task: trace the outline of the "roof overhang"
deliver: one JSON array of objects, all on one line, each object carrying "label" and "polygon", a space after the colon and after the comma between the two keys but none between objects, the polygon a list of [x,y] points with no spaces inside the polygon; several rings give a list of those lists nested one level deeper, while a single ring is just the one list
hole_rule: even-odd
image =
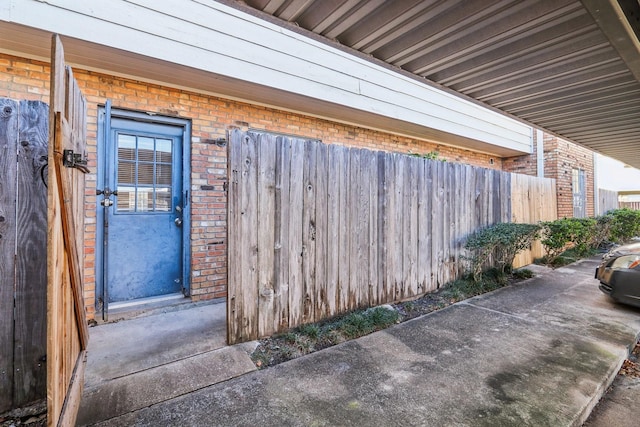
[{"label": "roof overhang", "polygon": [[261,15],[275,18],[283,26],[322,37],[326,43],[340,46],[441,85],[519,118],[549,132],[640,169],[640,45],[638,41],[640,6],[637,0],[476,0],[472,1],[380,0],[245,0],[246,5],[239,2],[226,2],[244,10],[251,8]]},{"label": "roof overhang", "polygon": [[60,34],[64,43],[67,62],[76,67],[278,108],[336,121],[479,151],[502,157],[531,153],[531,129],[529,125],[450,91],[379,62],[375,62],[288,29],[225,4],[209,0],[182,0],[178,9],[173,2],[149,0],[111,0],[107,2],[88,2],[84,0],[62,0],[54,2],[35,0],[11,0],[0,4],[0,52],[48,61],[51,32]]}]

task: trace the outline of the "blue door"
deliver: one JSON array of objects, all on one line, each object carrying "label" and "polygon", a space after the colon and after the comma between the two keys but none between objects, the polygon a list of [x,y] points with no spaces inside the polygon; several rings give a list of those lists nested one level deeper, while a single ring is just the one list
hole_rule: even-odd
[{"label": "blue door", "polygon": [[147,122],[112,116],[104,133],[106,143],[104,154],[104,187],[98,189],[99,200],[103,207],[102,220],[103,242],[102,283],[104,302],[113,303],[182,292],[185,292],[183,281],[183,217],[184,213],[183,174],[183,143],[184,127],[167,124]]}]

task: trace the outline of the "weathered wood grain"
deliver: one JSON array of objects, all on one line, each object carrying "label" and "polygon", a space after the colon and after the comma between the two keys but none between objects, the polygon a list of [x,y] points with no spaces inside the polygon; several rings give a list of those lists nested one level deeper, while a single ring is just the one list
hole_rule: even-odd
[{"label": "weathered wood grain", "polygon": [[337,307],[339,295],[339,263],[341,247],[339,243],[340,233],[340,212],[339,208],[340,190],[339,179],[341,171],[338,167],[338,151],[336,146],[328,146],[327,161],[326,167],[327,171],[327,244],[326,259],[325,263],[326,267],[326,309],[324,316],[328,317],[337,313]]},{"label": "weathered wood grain", "polygon": [[337,246],[338,266],[338,286],[336,294],[336,310],[335,314],[348,311],[349,307],[348,301],[349,295],[350,263],[349,237],[350,229],[350,224],[348,200],[349,192],[348,192],[350,180],[348,158],[349,151],[346,147],[335,146],[336,156],[336,172],[338,175],[338,205],[339,221]]},{"label": "weathered wood grain", "polygon": [[241,156],[241,140],[243,136],[239,130],[235,129],[229,133],[228,156],[228,194],[227,239],[228,267],[227,281],[228,285],[227,308],[227,342],[231,344],[240,342],[241,334],[241,320],[243,316],[243,289],[241,275],[241,241],[239,236],[241,215],[240,208],[240,194]]},{"label": "weathered wood grain", "polygon": [[388,257],[387,250],[387,224],[388,220],[387,193],[387,160],[389,156],[382,152],[377,152],[377,179],[375,184],[377,187],[377,234],[378,238],[377,242],[377,269],[378,285],[376,291],[378,304],[387,301],[386,292],[388,287],[387,268],[387,261]]},{"label": "weathered wood grain", "polygon": [[258,267],[257,273],[258,277],[258,337],[264,337],[273,333],[274,315],[274,289],[276,280],[274,268],[275,262],[275,223],[276,151],[275,136],[268,134],[260,134],[256,136],[258,169],[257,178],[257,245]]},{"label": "weathered wood grain", "polygon": [[356,309],[361,298],[362,284],[368,281],[368,270],[363,270],[363,233],[366,226],[363,216],[364,206],[362,163],[362,149],[351,149],[349,160],[349,186],[350,191],[349,202],[349,211],[350,217],[349,234],[350,240],[349,244],[350,252],[349,287],[348,298],[348,310]]},{"label": "weathered wood grain", "polygon": [[366,268],[368,268],[369,277],[368,286],[367,306],[374,306],[378,305],[379,270],[378,259],[379,261],[378,252],[379,248],[378,237],[378,199],[379,195],[378,188],[378,158],[377,153],[369,150],[364,150],[362,154],[366,157],[364,163],[367,173],[364,183],[368,186],[369,203],[368,222],[368,255]]},{"label": "weathered wood grain", "polygon": [[48,164],[47,229],[47,408],[48,424],[53,425],[75,425],[77,406],[65,403],[77,401],[82,392],[82,378],[74,378],[74,373],[82,375],[83,369],[77,369],[78,363],[84,365],[84,354],[88,341],[88,334],[83,297],[82,269],[81,264],[83,258],[84,176],[79,169],[62,167],[63,149],[73,149],[75,153],[84,155],[86,138],[86,103],[75,82],[71,69],[65,67],[62,45],[58,36],[54,34],[52,42],[49,124]]},{"label": "weathered wood grain", "polygon": [[419,158],[406,156],[407,161],[404,175],[405,179],[405,215],[404,213],[405,221],[403,228],[404,236],[404,243],[406,248],[404,256],[404,282],[405,296],[410,297],[418,294],[417,290],[418,278],[417,272],[418,254],[418,171],[418,165],[424,162]]},{"label": "weathered wood grain", "polygon": [[304,153],[304,141],[294,138],[291,142],[290,196],[289,199],[290,206],[289,213],[289,238],[288,245],[289,267],[289,325],[297,325],[301,324],[303,316],[303,285],[302,257],[303,251],[302,243],[303,225],[303,197],[304,187],[303,183]]},{"label": "weathered wood grain", "polygon": [[257,339],[258,335],[257,323],[258,319],[258,307],[257,302],[259,293],[257,280],[258,276],[257,270],[258,266],[258,204],[257,183],[258,175],[257,142],[254,134],[245,134],[241,140],[241,155],[242,161],[240,179],[240,232],[244,243],[242,247],[240,264],[241,268],[241,281],[245,297],[242,302],[243,307],[242,326],[240,341]]},{"label": "weathered wood grain", "polygon": [[391,252],[394,267],[392,272],[394,293],[394,300],[406,299],[406,295],[404,287],[404,266],[405,248],[403,239],[404,235],[405,217],[405,205],[406,201],[404,197],[405,187],[406,184],[404,174],[407,157],[402,155],[395,156],[395,166],[393,179],[394,183],[394,201],[393,206],[394,224],[394,228],[392,236],[393,244],[393,248]]},{"label": "weathered wood grain", "polygon": [[397,155],[393,154],[385,155],[384,164],[384,191],[383,212],[384,217],[383,224],[384,244],[383,248],[384,254],[384,260],[385,271],[383,272],[384,280],[383,288],[379,299],[386,302],[395,300],[395,273],[397,269],[395,257],[396,247],[396,218],[395,214],[396,198],[396,186],[397,182],[395,178],[396,173],[395,171],[396,165],[395,160]]},{"label": "weathered wood grain", "polygon": [[46,261],[47,216],[47,190],[43,178],[47,163],[48,129],[48,107],[45,103],[34,101],[20,101],[19,135],[17,147],[18,161],[16,219],[17,231],[15,286],[14,387],[14,401],[18,404],[24,404],[46,397],[46,293],[47,271]]},{"label": "weathered wood grain", "polygon": [[322,319],[326,317],[328,313],[329,300],[328,295],[328,253],[329,232],[328,223],[329,213],[328,162],[328,145],[317,143],[316,179],[315,200],[316,205],[315,226],[315,292],[314,319]]},{"label": "weathered wood grain", "polygon": [[316,172],[317,142],[309,140],[299,142],[304,145],[303,176],[302,224],[302,302],[301,300],[302,323],[310,323],[314,321],[315,317],[316,283],[316,236],[317,232],[316,228]]},{"label": "weathered wood grain", "polygon": [[[509,219],[521,209],[542,210],[536,190],[547,194],[547,183],[535,178],[511,181],[510,174],[470,166],[423,159],[394,153],[379,152],[290,138],[259,137],[255,155],[258,166],[256,173],[234,174],[235,169],[245,167],[251,156],[246,149],[240,153],[231,146],[229,150],[230,183],[229,200],[229,257],[239,256],[240,261],[229,259],[229,299],[243,297],[241,317],[237,312],[229,316],[231,335],[240,340],[254,335],[263,336],[343,313],[356,308],[413,298],[436,289],[464,272],[464,243],[469,233],[493,223]],[[255,212],[244,212],[252,206],[244,189],[257,193]],[[253,267],[251,245],[257,246],[257,274],[245,273]],[[243,320],[252,305],[257,312],[257,325]],[[526,204],[519,195],[517,184],[528,190]],[[242,265],[239,281],[230,279],[238,265]],[[272,301],[265,297],[270,293],[269,277],[273,282]],[[253,237],[246,235],[251,228],[247,224],[257,227]],[[238,216],[247,217],[257,217],[246,224]],[[231,138],[230,145],[244,144],[237,138]],[[243,207],[241,216],[236,213],[238,203]],[[234,184],[234,175],[240,182]]]},{"label": "weathered wood grain", "polygon": [[[275,237],[274,260],[275,265],[274,272],[276,280],[274,287],[274,317],[273,332],[281,332],[289,328],[289,254],[288,256],[290,224],[289,220],[290,202],[291,142],[288,138],[276,137],[276,160],[275,221],[275,228],[274,233]],[[265,330],[269,327],[265,324]]]},{"label": "weathered wood grain", "polygon": [[17,166],[16,157],[17,145],[19,138],[19,102],[0,97],[0,169],[1,173],[0,178],[0,279],[0,320],[0,340],[3,344],[0,348],[0,413],[7,411],[13,407],[13,394],[14,380],[13,369],[14,357],[13,353],[14,333],[14,286],[16,231],[16,214],[15,210],[16,196]]}]

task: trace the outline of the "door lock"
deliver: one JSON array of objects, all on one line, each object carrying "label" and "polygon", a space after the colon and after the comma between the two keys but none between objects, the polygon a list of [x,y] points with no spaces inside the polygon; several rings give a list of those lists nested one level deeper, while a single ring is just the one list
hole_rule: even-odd
[{"label": "door lock", "polygon": [[104,195],[104,199],[100,202],[101,206],[108,207],[113,206],[113,202],[110,198],[111,195],[118,196],[118,192],[117,190],[111,191],[109,187],[105,187],[104,190],[96,189],[96,195]]},{"label": "door lock", "polygon": [[118,196],[118,191],[116,190],[111,191],[109,187],[105,187],[104,190],[96,189],[96,195],[104,195],[105,198],[109,198],[111,195]]}]

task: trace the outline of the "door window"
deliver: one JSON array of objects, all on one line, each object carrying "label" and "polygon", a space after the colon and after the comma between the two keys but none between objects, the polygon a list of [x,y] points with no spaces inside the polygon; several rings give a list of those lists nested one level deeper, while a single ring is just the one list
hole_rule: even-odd
[{"label": "door window", "polygon": [[585,171],[578,169],[573,169],[572,172],[573,205],[573,216],[577,218],[581,218],[586,217],[586,185]]},{"label": "door window", "polygon": [[117,133],[117,211],[121,213],[135,213],[168,212],[172,211],[172,171],[173,141],[170,139],[123,133]]}]

